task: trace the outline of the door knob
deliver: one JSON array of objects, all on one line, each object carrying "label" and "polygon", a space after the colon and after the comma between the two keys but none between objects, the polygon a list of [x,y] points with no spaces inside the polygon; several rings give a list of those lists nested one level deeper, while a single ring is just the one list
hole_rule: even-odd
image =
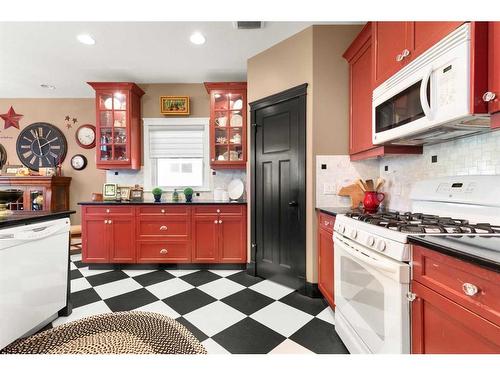
[{"label": "door knob", "polygon": [[298,206],[298,202],[294,200],[292,202],[291,200],[288,204],[290,207],[294,207]]}]

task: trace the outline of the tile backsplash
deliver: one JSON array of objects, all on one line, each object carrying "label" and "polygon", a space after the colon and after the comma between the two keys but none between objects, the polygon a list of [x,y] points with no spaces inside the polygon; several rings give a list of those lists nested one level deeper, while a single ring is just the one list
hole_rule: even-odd
[{"label": "tile backsplash", "polygon": [[[213,190],[216,188],[220,188],[227,189],[227,186],[231,180],[237,178],[243,181],[246,187],[246,172],[239,170],[217,170],[214,176],[211,172],[209,185],[212,189],[209,191],[200,191],[198,196],[193,197],[194,201],[198,200],[200,201],[213,199]],[[115,183],[124,186],[133,186],[137,184],[144,186],[144,176],[143,169],[138,171],[126,170],[118,170],[120,171],[110,170],[106,172],[106,183]],[[152,200],[153,198],[150,192],[145,191],[145,200]],[[170,199],[172,192],[164,193],[164,199]],[[243,198],[246,198],[246,193],[245,191]]]},{"label": "tile backsplash", "polygon": [[[351,162],[348,155],[327,156],[323,155],[317,156],[316,163],[317,176],[316,181],[316,206],[346,206],[350,205],[350,199],[336,195],[340,188],[351,183],[357,178],[375,178],[381,175],[387,182],[382,190],[386,195],[385,207],[396,210],[407,211],[411,209],[411,204],[409,196],[412,186],[415,181],[437,177],[462,175],[489,174],[500,174],[500,131],[496,131],[471,137],[464,138],[436,145],[424,146],[423,155],[400,155],[370,160]],[[326,165],[326,169],[322,169],[322,164]],[[334,193],[328,192],[329,187]]]}]

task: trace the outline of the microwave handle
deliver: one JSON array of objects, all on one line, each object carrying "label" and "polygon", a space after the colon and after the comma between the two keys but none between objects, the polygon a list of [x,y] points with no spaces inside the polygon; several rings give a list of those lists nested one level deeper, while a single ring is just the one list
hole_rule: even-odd
[{"label": "microwave handle", "polygon": [[420,88],[420,98],[421,106],[425,115],[428,119],[432,119],[432,114],[430,106],[427,100],[427,89],[433,69],[431,67],[426,73],[423,78],[422,81]]}]

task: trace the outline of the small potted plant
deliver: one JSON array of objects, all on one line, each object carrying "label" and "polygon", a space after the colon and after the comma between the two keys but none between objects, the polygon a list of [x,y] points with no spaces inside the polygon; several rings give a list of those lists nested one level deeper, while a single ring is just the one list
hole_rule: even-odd
[{"label": "small potted plant", "polygon": [[185,196],[186,202],[192,202],[193,190],[192,188],[188,187],[186,188],[185,188],[183,192]]},{"label": "small potted plant", "polygon": [[159,203],[160,201],[161,203],[161,198],[163,191],[161,188],[157,187],[152,190],[152,193],[154,197],[155,202]]}]

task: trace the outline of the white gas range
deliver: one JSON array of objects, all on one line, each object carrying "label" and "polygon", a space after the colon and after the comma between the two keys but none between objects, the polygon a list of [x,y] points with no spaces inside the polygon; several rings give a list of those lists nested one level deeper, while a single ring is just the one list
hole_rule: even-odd
[{"label": "white gas range", "polygon": [[336,330],[351,353],[410,353],[410,314],[411,246],[408,242],[408,235],[500,236],[500,175],[494,176],[470,176],[446,177],[419,182],[414,185],[411,194],[413,213],[388,212],[371,214],[355,211],[342,215],[337,215],[334,228],[334,265],[336,313]]}]

